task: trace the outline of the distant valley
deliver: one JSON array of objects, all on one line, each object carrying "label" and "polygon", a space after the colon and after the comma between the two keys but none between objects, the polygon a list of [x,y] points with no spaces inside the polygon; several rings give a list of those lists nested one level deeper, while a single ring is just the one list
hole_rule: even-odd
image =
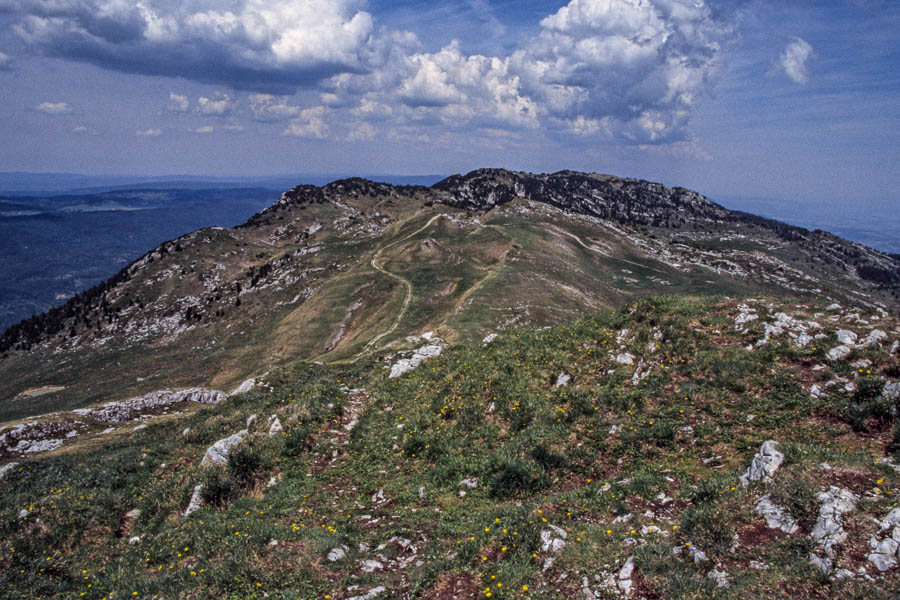
[{"label": "distant valley", "polygon": [[0,197],[0,331],[23,319],[63,303],[66,299],[100,282],[162,242],[204,227],[213,226],[232,227],[278,199],[279,192],[261,188],[204,190],[176,189],[112,191],[88,194],[82,193],[47,197],[15,196]]}]

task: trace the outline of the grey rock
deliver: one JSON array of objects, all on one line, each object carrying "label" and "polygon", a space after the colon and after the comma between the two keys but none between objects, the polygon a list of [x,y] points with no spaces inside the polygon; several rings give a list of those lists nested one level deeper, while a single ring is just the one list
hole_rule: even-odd
[{"label": "grey rock", "polygon": [[891,346],[889,353],[891,355],[897,354],[900,349],[900,341],[894,341]]},{"label": "grey rock", "polygon": [[415,350],[410,358],[398,360],[392,367],[388,378],[395,378],[415,369],[420,365],[422,361],[428,358],[440,355],[444,349],[443,342],[435,337],[432,343],[421,347]]},{"label": "grey rock", "polygon": [[634,561],[633,557],[629,557],[619,571],[617,577],[616,586],[625,596],[630,596],[633,590],[633,585],[632,578],[634,567]]},{"label": "grey rock", "polygon": [[477,488],[478,484],[478,479],[473,477],[474,478],[468,478],[464,479],[459,482],[458,486],[463,487],[467,487],[471,489]]},{"label": "grey rock", "polygon": [[823,558],[818,556],[814,554],[810,554],[809,559],[809,564],[818,569],[823,573],[827,574],[831,572],[833,568],[833,561],[829,558]]},{"label": "grey rock", "polygon": [[366,573],[371,573],[380,570],[384,570],[384,566],[381,562],[372,559],[368,559],[361,562],[361,570]]},{"label": "grey rock", "polygon": [[128,539],[129,546],[130,545],[136,545],[140,543],[141,541],[141,537],[139,536],[134,536]]},{"label": "grey rock", "polygon": [[826,357],[830,360],[835,361],[843,359],[851,353],[851,348],[845,345],[840,345],[833,348],[827,353]]},{"label": "grey rock", "polygon": [[252,390],[257,384],[257,380],[254,378],[249,378],[243,382],[228,395],[233,396],[246,393]]},{"label": "grey rock", "polygon": [[897,566],[896,554],[888,554],[879,552],[875,552],[868,555],[867,558],[879,571],[883,572],[891,569]]},{"label": "grey rock", "polygon": [[369,590],[368,592],[362,595],[347,598],[347,600],[372,600],[378,596],[386,592],[386,588],[382,586],[378,586]]},{"label": "grey rock", "polygon": [[15,468],[19,466],[19,462],[11,462],[5,465],[0,466],[0,480],[4,479],[7,475],[12,472]]},{"label": "grey rock", "polygon": [[277,416],[273,415],[270,419],[271,426],[269,427],[268,436],[274,436],[284,432],[282,424],[280,420]]},{"label": "grey rock", "polygon": [[886,332],[878,329],[872,329],[869,333],[864,340],[860,343],[861,347],[868,347],[879,343],[883,340],[887,339],[888,336]]},{"label": "grey rock", "polygon": [[571,376],[564,373],[562,373],[557,376],[554,387],[562,387],[567,386],[571,379]]},{"label": "grey rock", "polygon": [[242,442],[244,438],[249,432],[245,429],[237,433],[220,440],[208,448],[201,462],[201,465],[218,464],[226,464],[229,451]]},{"label": "grey rock", "polygon": [[185,518],[202,507],[202,484],[199,484],[194,487],[191,499],[190,498],[189,504],[184,513]]},{"label": "grey rock", "polygon": [[740,478],[742,485],[746,487],[751,482],[763,480],[769,482],[784,460],[784,455],[776,449],[777,442],[773,440],[769,440],[763,443],[759,451],[753,458],[751,464],[748,469]]},{"label": "grey rock", "polygon": [[886,382],[882,391],[882,396],[887,400],[896,402],[896,401],[900,400],[900,382]]},{"label": "grey rock", "polygon": [[566,544],[567,532],[561,528],[550,524],[549,529],[544,530],[540,533],[540,537],[542,544],[542,551],[555,553],[561,550]]},{"label": "grey rock", "polygon": [[797,521],[788,514],[785,509],[773,503],[767,494],[759,499],[754,511],[763,516],[767,523],[768,527],[780,530],[788,534],[793,534],[799,531]]},{"label": "grey rock", "polygon": [[830,559],[834,557],[834,546],[841,543],[846,539],[847,535],[842,526],[842,516],[855,508],[856,498],[852,493],[846,490],[831,486],[828,491],[819,493],[817,498],[822,504],[820,508],[818,517],[811,534],[812,539],[823,549]]},{"label": "grey rock", "polygon": [[255,422],[257,418],[257,414],[254,413],[249,416],[246,420],[246,427],[249,428]]},{"label": "grey rock", "polygon": [[730,584],[729,583],[727,574],[725,571],[714,569],[707,574],[707,578],[715,582],[718,588],[728,588]]},{"label": "grey rock", "polygon": [[141,513],[140,509],[133,509],[125,514],[125,517],[129,519],[136,519],[140,517]]},{"label": "grey rock", "polygon": [[900,508],[894,508],[881,522],[881,530],[883,531],[892,529],[899,525],[900,525]]},{"label": "grey rock", "polygon": [[810,389],[810,395],[815,398],[820,398],[822,394],[822,390],[818,384],[813,384]]},{"label": "grey rock", "polygon": [[331,549],[327,555],[327,559],[331,562],[336,562],[344,559],[348,550],[347,546],[342,546]]},{"label": "grey rock", "polygon": [[634,364],[634,356],[629,353],[619,353],[615,358],[616,363],[624,365],[630,365]]},{"label": "grey rock", "polygon": [[853,346],[857,341],[858,335],[852,331],[846,330],[838,330],[836,334],[838,342],[843,345]]},{"label": "grey rock", "polygon": [[77,413],[95,420],[108,423],[119,423],[133,420],[141,414],[147,411],[164,407],[183,402],[192,402],[204,404],[216,405],[228,398],[222,391],[200,388],[191,388],[180,390],[161,390],[123,401],[108,403],[99,408],[93,409],[79,409]]}]

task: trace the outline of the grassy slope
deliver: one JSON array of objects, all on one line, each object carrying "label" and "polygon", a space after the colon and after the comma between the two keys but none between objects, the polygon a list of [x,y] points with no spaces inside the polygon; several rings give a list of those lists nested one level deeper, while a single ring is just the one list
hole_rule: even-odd
[{"label": "grassy slope", "polygon": [[[103,446],[28,461],[4,480],[0,497],[0,591],[17,598],[209,598],[347,598],[382,584],[397,597],[573,598],[587,576],[594,592],[604,594],[594,576],[619,569],[628,556],[635,557],[637,594],[657,598],[835,597],[896,598],[900,591],[896,572],[877,582],[828,580],[808,565],[810,531],[818,509],[814,493],[832,484],[847,488],[863,498],[844,523],[851,536],[838,550],[838,565],[853,569],[865,563],[869,537],[900,495],[900,475],[875,461],[891,445],[893,417],[869,392],[884,377],[896,379],[900,370],[879,347],[855,351],[848,360],[870,358],[872,373],[857,373],[846,360],[813,372],[834,339],[801,350],[776,340],[751,353],[743,348],[760,337],[760,321],[745,335],[734,331],[735,302],[714,299],[658,297],[552,328],[511,330],[487,347],[456,345],[403,378],[388,380],[378,362],[280,369],[268,377],[269,386],[179,420],[163,421],[137,433],[119,433]],[[787,459],[773,482],[743,489],[736,480],[765,439],[778,439]],[[251,413],[259,413],[250,440],[225,470],[199,468],[205,447],[242,428]],[[799,518],[803,534],[791,536],[769,529],[751,507],[764,491]],[[609,354],[622,328],[632,331],[625,349],[656,363],[649,377],[632,386],[633,367],[617,365]],[[671,548],[691,543],[729,573],[730,589],[718,590],[705,575],[712,567],[673,557]],[[810,382],[855,375],[860,392],[850,395],[836,388],[817,401],[806,392]],[[539,536],[551,524],[568,531],[567,544],[547,570]],[[223,503],[180,518],[194,485],[205,481]],[[770,313],[811,314],[816,308],[757,304],[763,317]],[[287,431],[273,438],[264,434],[269,414],[278,414]],[[476,476],[479,486],[461,499],[458,482]],[[332,563],[325,555],[344,544],[348,557]],[[360,421],[349,436],[341,426],[361,409]],[[380,561],[387,568],[366,574],[360,561]],[[664,335],[657,352],[646,350],[655,330]],[[552,386],[560,372],[575,377],[567,387]],[[390,539],[411,539],[415,556]],[[137,521],[124,517],[133,507],[142,510]],[[766,563],[767,570],[749,569],[750,560]],[[640,533],[652,524],[667,534]],[[661,491],[675,500],[664,505],[657,499]],[[24,521],[15,517],[22,508],[32,511]]]}]

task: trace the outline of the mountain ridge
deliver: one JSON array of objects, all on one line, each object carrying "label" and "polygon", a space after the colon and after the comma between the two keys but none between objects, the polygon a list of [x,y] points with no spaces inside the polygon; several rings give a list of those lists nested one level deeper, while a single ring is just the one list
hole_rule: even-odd
[{"label": "mountain ridge", "polygon": [[[748,294],[763,291],[830,298],[881,310],[896,310],[900,262],[887,255],[829,235],[726,209],[694,191],[640,180],[568,171],[538,175],[499,169],[482,169],[446,178],[432,186],[396,186],[360,178],[339,179],[324,186],[301,185],[284,192],[279,200],[233,229],[206,229],[162,244],[109,279],[58,308],[13,326],[0,336],[0,372],[12,375],[0,388],[0,405],[11,406],[21,390],[68,381],[68,403],[97,402],[116,389],[119,394],[153,391],[143,381],[162,366],[174,385],[230,385],[288,360],[348,360],[377,339],[385,341],[379,352],[404,347],[404,337],[434,328],[450,340],[477,340],[492,331],[518,325],[560,323],[599,308],[620,306],[631,297],[661,292]],[[100,390],[79,384],[64,355],[81,364],[81,373],[117,372]],[[127,357],[129,368],[112,367]]]}]

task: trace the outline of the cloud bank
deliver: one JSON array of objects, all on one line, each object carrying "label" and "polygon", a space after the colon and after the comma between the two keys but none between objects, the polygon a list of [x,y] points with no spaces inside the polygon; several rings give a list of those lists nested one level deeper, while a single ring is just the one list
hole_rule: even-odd
[{"label": "cloud bank", "polygon": [[[16,34],[35,51],[120,71],[178,77],[248,91],[252,119],[263,122],[288,121],[284,135],[319,138],[335,135],[357,140],[372,139],[377,133],[436,126],[444,131],[476,127],[496,131],[540,131],[557,136],[599,137],[637,144],[677,143],[689,138],[688,122],[698,99],[710,90],[719,66],[721,46],[731,31],[721,11],[714,11],[706,0],[574,0],[540,21],[537,33],[521,40],[506,56],[468,54],[457,41],[429,52],[414,33],[378,28],[362,0],[145,0],[133,3],[109,0],[0,0],[0,9],[17,15]],[[234,112],[234,99],[225,95],[199,99],[195,111],[204,116],[225,116]],[[795,50],[782,62],[789,77],[806,77],[805,57]],[[498,32],[505,28],[483,0],[472,0],[469,5]],[[322,101],[311,106],[296,106],[284,97],[299,90],[318,92]],[[187,97],[172,93],[168,110],[187,112]]]}]

